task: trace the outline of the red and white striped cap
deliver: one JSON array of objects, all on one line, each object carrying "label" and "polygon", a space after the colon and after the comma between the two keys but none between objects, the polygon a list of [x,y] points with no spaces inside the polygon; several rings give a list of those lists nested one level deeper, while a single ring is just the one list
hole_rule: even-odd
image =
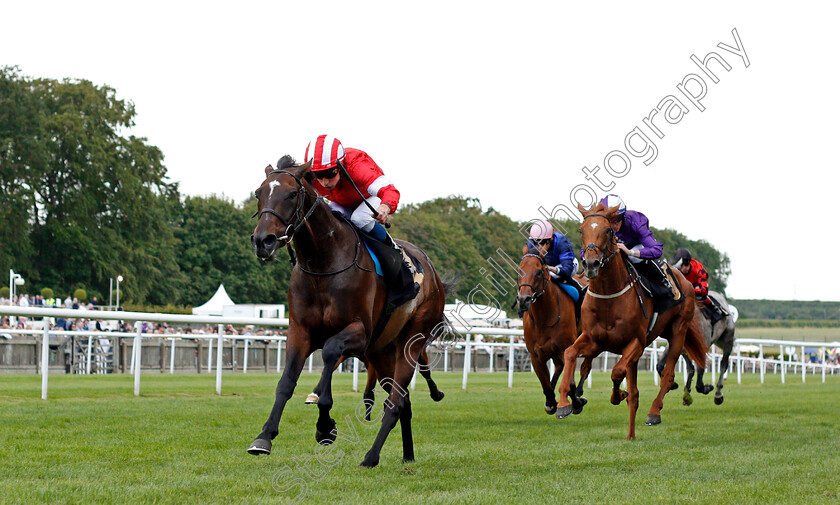
[{"label": "red and white striped cap", "polygon": [[333,137],[326,135],[320,135],[316,139],[309,143],[306,149],[305,158],[306,162],[311,162],[311,171],[317,171],[327,170],[336,166],[345,156],[345,151],[343,146],[339,140]]}]

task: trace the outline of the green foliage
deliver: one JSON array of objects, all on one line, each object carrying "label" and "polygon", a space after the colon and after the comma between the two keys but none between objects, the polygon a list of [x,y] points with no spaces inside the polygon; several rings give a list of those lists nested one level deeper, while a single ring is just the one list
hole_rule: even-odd
[{"label": "green foliage", "polygon": [[692,256],[703,264],[709,275],[709,289],[725,294],[728,278],[731,272],[729,256],[724,252],[720,252],[705,240],[690,240],[683,233],[670,229],[661,229],[651,228],[657,240],[663,243],[663,258],[670,262],[677,249],[682,247],[687,249],[691,252]]},{"label": "green foliage", "polygon": [[10,295],[10,291],[8,287],[2,286],[4,287],[0,287],[0,298],[4,298],[8,299]]},{"label": "green foliage", "polygon": [[79,302],[83,302],[87,301],[87,295],[88,297],[86,290],[79,288],[74,291],[73,296],[75,298],[79,300]]},{"label": "green foliage", "polygon": [[769,320],[778,322],[784,320],[794,321],[799,320],[811,320],[840,321],[840,302],[805,301],[795,300],[756,300],[744,299],[729,301],[738,308],[740,318]]},{"label": "green foliage", "polygon": [[192,314],[192,306],[183,306],[170,304],[162,305],[156,305],[140,304],[128,303],[126,304],[121,304],[123,309],[126,311],[135,312],[147,312],[173,314]]},{"label": "green foliage", "polygon": [[54,296],[54,291],[50,288],[46,287],[41,289],[40,293],[42,297],[46,299],[53,298]]}]

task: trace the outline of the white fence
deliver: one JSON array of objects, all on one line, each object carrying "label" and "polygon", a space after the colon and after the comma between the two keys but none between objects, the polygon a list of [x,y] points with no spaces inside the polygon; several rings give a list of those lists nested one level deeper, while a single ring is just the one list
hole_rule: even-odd
[{"label": "white fence", "polygon": [[[100,337],[124,336],[134,339],[129,372],[134,374],[134,394],[139,396],[141,380],[141,361],[143,340],[148,338],[171,339],[170,373],[174,373],[174,355],[176,338],[208,339],[208,372],[212,367],[213,340],[216,340],[216,393],[221,395],[222,381],[222,351],[225,340],[244,340],[246,348],[243,371],[247,373],[247,347],[250,340],[277,341],[277,373],[281,368],[281,345],[285,340],[284,336],[225,335],[224,325],[255,325],[287,328],[289,319],[206,316],[112,311],[97,311],[0,306],[0,315],[29,317],[76,318],[135,321],[136,333],[132,334],[108,332],[50,330],[46,324],[44,330],[5,330],[15,334],[42,335],[41,353],[42,399],[48,399],[49,336],[54,335]],[[814,375],[820,370],[823,383],[827,374],[840,373],[840,365],[827,364],[828,348],[840,347],[840,342],[810,342],[752,339],[737,339],[735,352],[730,358],[730,371],[734,370],[740,385],[742,372],[751,367],[753,374],[758,367],[762,384],[768,367],[781,374],[781,382],[784,383],[788,368],[801,373],[803,383],[809,367]],[[517,348],[524,349],[526,344],[514,342],[515,337],[523,335],[523,329],[475,328],[453,327],[456,332],[465,336],[464,341],[443,347],[444,371],[449,368],[448,360],[451,347],[464,348],[462,388],[466,390],[474,345],[489,349],[501,348],[508,353],[508,387],[512,387],[514,372],[514,353]],[[197,334],[143,334],[141,322],[160,322],[190,324],[216,324],[219,331],[215,335]],[[660,344],[664,340],[658,339],[645,350],[655,385],[660,381],[654,365],[661,354]],[[509,337],[509,342],[473,342],[471,337],[475,334]],[[721,356],[712,348],[710,354],[712,384],[720,367]],[[740,356],[740,345],[755,345],[759,347],[758,357]],[[820,348],[820,363],[811,363],[806,360],[805,348]],[[764,346],[780,347],[781,352],[779,358],[764,358]],[[359,360],[353,359],[353,390],[358,391]],[[800,348],[800,361],[794,361],[792,353],[785,354],[785,347]],[[602,369],[606,372],[611,353],[604,353],[600,356]],[[687,371],[681,357],[679,367],[686,379]],[[494,359],[490,359],[489,371],[494,372]],[[312,357],[310,356],[308,370],[312,372]],[[90,351],[86,368],[90,371]],[[592,388],[592,375],[588,380],[588,387]],[[414,389],[416,374],[410,386]],[[550,362],[551,374],[555,367]],[[593,370],[597,368],[597,361],[593,365]]]}]

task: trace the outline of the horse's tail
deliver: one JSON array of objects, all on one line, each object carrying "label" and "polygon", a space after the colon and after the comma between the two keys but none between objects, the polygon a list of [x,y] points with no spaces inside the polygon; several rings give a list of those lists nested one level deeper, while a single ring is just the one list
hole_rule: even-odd
[{"label": "horse's tail", "polygon": [[443,285],[445,294],[451,294],[455,289],[458,285],[461,279],[459,275],[451,273],[447,273],[441,280]]},{"label": "horse's tail", "polygon": [[690,358],[701,368],[705,368],[706,362],[706,355],[708,351],[708,347],[705,342],[698,320],[695,316],[690,322],[687,328],[684,347]]}]

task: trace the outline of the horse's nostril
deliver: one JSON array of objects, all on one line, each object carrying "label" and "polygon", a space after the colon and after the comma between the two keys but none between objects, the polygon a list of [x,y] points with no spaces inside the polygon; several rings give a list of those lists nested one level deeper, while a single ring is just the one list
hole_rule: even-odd
[{"label": "horse's nostril", "polygon": [[270,248],[274,246],[277,240],[276,236],[272,234],[268,234],[263,241],[263,246],[267,248]]}]

